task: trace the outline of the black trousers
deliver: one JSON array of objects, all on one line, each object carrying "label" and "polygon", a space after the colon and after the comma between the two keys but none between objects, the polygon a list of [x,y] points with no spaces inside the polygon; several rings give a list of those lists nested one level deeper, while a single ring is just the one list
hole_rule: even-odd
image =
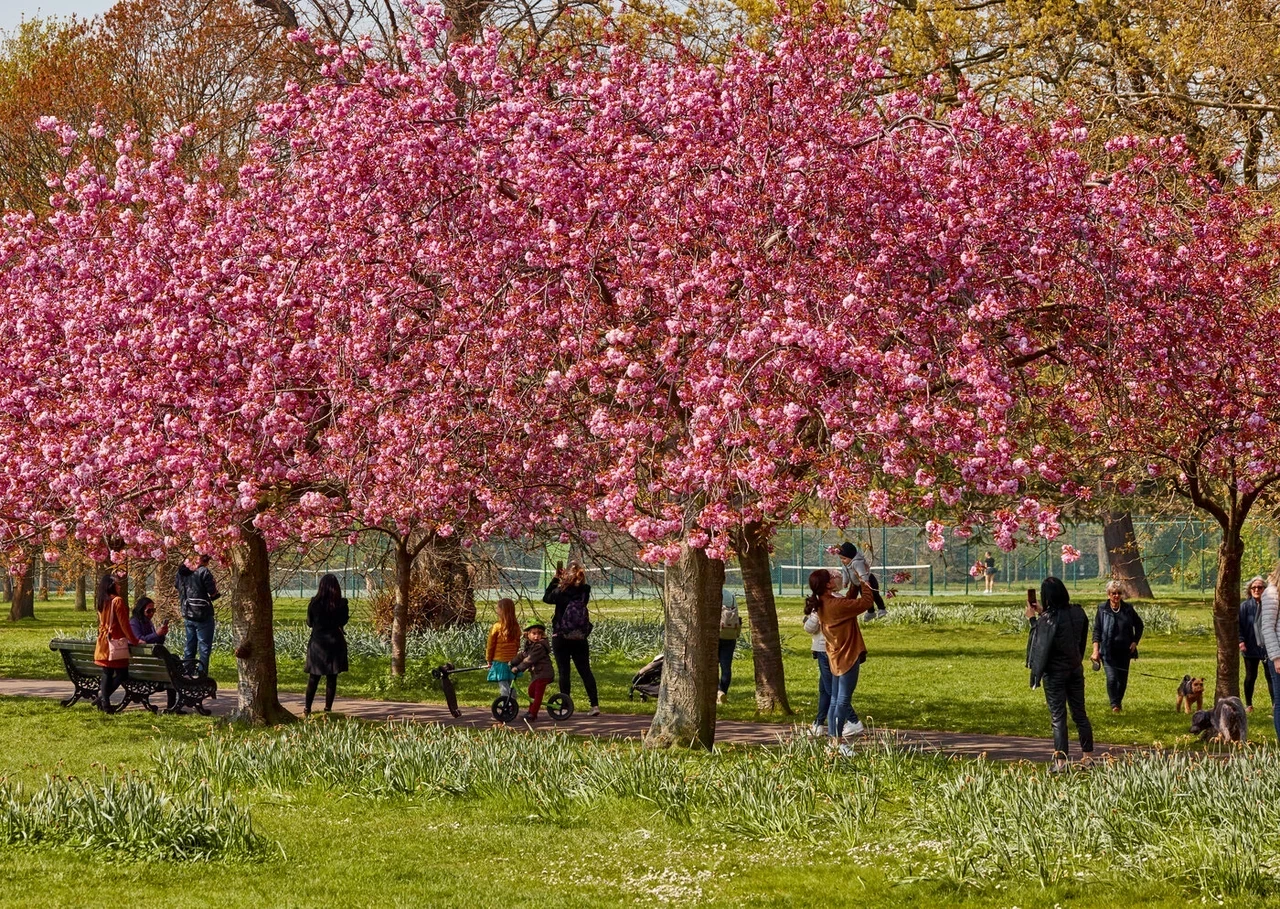
[{"label": "black trousers", "polygon": [[718,691],[722,693],[727,693],[732,677],[732,663],[737,641],[721,639],[718,645],[718,656],[720,671]]},{"label": "black trousers", "polygon": [[[310,713],[321,675],[310,673],[305,696],[305,712]],[[326,680],[325,703],[325,711],[330,713],[336,693],[337,674],[328,674],[324,676]]]},{"label": "black trousers", "polygon": [[[1246,706],[1253,706],[1253,698],[1260,665],[1266,661],[1245,656],[1244,661],[1245,666],[1244,689]],[[1268,694],[1271,695],[1270,686],[1267,684]],[[1273,706],[1275,702],[1273,696],[1272,700]]]},{"label": "black trousers", "polygon": [[1092,727],[1086,713],[1084,687],[1084,675],[1082,667],[1065,674],[1047,674],[1043,677],[1042,682],[1050,714],[1053,733],[1055,756],[1066,757],[1068,753],[1067,715],[1069,710],[1072,720],[1076,727],[1082,753],[1092,753],[1094,744]]},{"label": "black trousers", "polygon": [[877,612],[886,612],[886,607],[885,601],[879,591],[879,583],[875,573],[870,573],[867,580],[872,590],[872,596],[874,605]]},{"label": "black trousers", "polygon": [[1122,702],[1126,691],[1130,673],[1130,659],[1117,660],[1113,658],[1111,662],[1103,661],[1103,665],[1109,702],[1112,707],[1122,707]]},{"label": "black trousers", "polygon": [[570,664],[571,660],[581,677],[591,707],[599,706],[596,682],[590,666],[589,644],[587,639],[572,640],[561,637],[552,637],[552,650],[557,664],[558,686],[560,693],[570,694]]}]

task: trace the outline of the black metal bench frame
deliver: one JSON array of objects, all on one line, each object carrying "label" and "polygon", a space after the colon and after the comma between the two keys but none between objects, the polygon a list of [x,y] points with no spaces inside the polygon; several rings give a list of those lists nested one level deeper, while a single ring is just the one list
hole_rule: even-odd
[{"label": "black metal bench frame", "polygon": [[[119,712],[135,702],[154,714],[162,711],[150,701],[151,696],[161,691],[173,692],[172,713],[192,709],[205,717],[211,714],[202,702],[217,698],[217,683],[213,678],[199,675],[198,661],[183,662],[161,645],[130,646],[132,657],[160,659],[162,671],[157,671],[157,667],[143,667],[142,672],[135,676],[136,667],[131,666],[131,671],[121,686],[125,696],[120,704],[111,708],[111,712]],[[62,706],[69,707],[81,700],[97,701],[101,693],[102,668],[95,665],[90,669],[77,665],[73,654],[92,656],[94,642],[79,640],[55,639],[48,646],[61,655],[68,676],[74,687],[72,696],[60,702]],[[169,707],[162,712],[171,712]]]}]

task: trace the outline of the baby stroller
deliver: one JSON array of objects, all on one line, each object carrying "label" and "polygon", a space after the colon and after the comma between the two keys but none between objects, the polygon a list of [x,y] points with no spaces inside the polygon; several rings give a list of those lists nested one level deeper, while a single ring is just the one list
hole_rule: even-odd
[{"label": "baby stroller", "polygon": [[[452,676],[461,673],[486,670],[487,666],[480,666],[456,668],[451,663],[447,663],[431,671],[431,675],[440,682],[450,712],[455,719],[462,715],[457,702],[456,691],[452,681]],[[514,696],[499,695],[491,704],[491,712],[496,721],[508,723],[516,719],[519,713],[519,704]],[[566,720],[573,715],[574,707],[572,700],[567,694],[558,693],[550,696],[545,703],[546,712],[554,721]]]},{"label": "baby stroller", "polygon": [[659,691],[664,658],[663,654],[658,654],[655,658],[639,670],[632,679],[628,697],[632,700],[637,692],[641,695],[642,701],[647,701],[650,697],[657,699]]}]

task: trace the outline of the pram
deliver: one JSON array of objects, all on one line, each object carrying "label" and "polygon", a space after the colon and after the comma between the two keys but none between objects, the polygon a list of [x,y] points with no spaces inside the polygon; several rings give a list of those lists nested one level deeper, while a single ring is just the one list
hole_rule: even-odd
[{"label": "pram", "polygon": [[[452,682],[452,676],[461,673],[489,669],[486,665],[456,668],[449,662],[431,671],[432,677],[439,680],[449,709],[453,717],[457,718],[461,716],[461,711],[458,706],[456,691]],[[503,723],[508,723],[516,719],[519,714],[519,703],[514,696],[499,695],[491,704],[491,713],[496,720]],[[574,706],[569,694],[558,693],[550,696],[545,703],[546,713],[555,721],[566,720],[573,715]]]},{"label": "pram", "polygon": [[658,697],[664,658],[663,654],[658,654],[655,658],[639,670],[632,679],[629,694],[629,699],[633,699],[635,693],[639,693],[643,701]]}]

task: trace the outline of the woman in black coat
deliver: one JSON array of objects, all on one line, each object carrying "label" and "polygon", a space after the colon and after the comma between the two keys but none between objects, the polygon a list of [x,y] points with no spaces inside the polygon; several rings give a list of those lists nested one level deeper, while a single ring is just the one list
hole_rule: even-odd
[{"label": "woman in black coat", "polygon": [[1092,661],[1101,663],[1105,671],[1108,696],[1113,714],[1120,712],[1130,673],[1130,662],[1137,658],[1137,649],[1144,631],[1143,620],[1129,603],[1123,600],[1121,584],[1112,579],[1106,586],[1107,600],[1097,607],[1093,634]]},{"label": "woman in black coat", "polygon": [[308,607],[308,625],[312,630],[307,650],[305,669],[309,676],[305,699],[305,715],[310,716],[320,677],[326,677],[325,712],[330,713],[336,692],[337,674],[348,671],[348,647],[343,628],[349,621],[348,601],[342,596],[338,580],[333,574],[326,574],[320,580],[317,594],[311,600]]}]

